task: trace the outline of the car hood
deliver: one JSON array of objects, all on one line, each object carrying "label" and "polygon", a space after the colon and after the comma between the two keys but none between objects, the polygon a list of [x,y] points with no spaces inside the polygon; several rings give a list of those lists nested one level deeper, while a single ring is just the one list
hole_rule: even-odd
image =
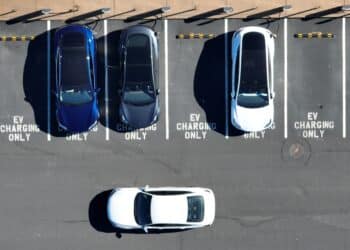
[{"label": "car hood", "polygon": [[209,189],[207,189],[204,194],[203,196],[204,198],[205,210],[204,208],[205,214],[205,216],[203,220],[203,224],[205,225],[209,225],[213,224],[215,217],[216,206],[215,201],[215,197],[213,191]]},{"label": "car hood", "polygon": [[135,188],[127,188],[123,189],[117,189],[113,191],[109,198],[107,205],[107,215],[109,220],[113,225],[117,227],[129,229],[134,228],[138,228],[141,226],[136,223],[134,214],[134,210],[135,196],[139,193],[139,189]]},{"label": "car hood", "polygon": [[269,124],[272,124],[273,120],[274,112],[274,108],[272,102],[270,104],[264,107],[258,108],[247,108],[240,106],[235,103],[232,104],[231,110],[232,123],[236,128],[246,132],[256,132],[261,131],[269,127]]},{"label": "car hood", "polygon": [[61,103],[58,104],[58,111],[57,117],[62,125],[66,127],[69,132],[84,132],[89,130],[90,126],[94,124],[98,120],[99,116],[99,112],[98,110],[97,103],[94,99],[93,101],[85,104],[77,105],[68,105]]},{"label": "car hood", "polygon": [[121,113],[123,114],[127,124],[134,128],[143,128],[148,126],[152,124],[156,115],[157,115],[157,99],[156,101],[150,104],[142,106],[137,106],[129,104],[127,104],[123,102],[121,104]]}]

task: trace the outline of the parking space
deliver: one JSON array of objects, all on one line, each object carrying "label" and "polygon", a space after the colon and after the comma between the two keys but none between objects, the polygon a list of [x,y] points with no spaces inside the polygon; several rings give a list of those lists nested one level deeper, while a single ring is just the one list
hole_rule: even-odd
[{"label": "parking space", "polygon": [[349,29],[350,25],[350,20],[346,18],[343,22],[344,22],[344,30],[346,34],[344,38],[345,46],[344,46],[346,58],[344,58],[345,62],[345,79],[346,81],[342,84],[345,84],[345,88],[343,104],[344,113],[343,116],[343,122],[345,127],[345,131],[343,131],[343,135],[345,138],[349,138],[350,124],[349,117],[350,119],[350,107],[349,103],[350,99],[350,89],[349,85],[350,81],[350,67],[349,69],[350,63],[350,33]]},{"label": "parking space", "polygon": [[[283,67],[284,57],[283,20],[272,22],[268,22],[261,20],[255,20],[247,22],[241,20],[231,19],[233,20],[200,21],[187,23],[173,20],[169,21],[169,105],[170,135],[171,139],[205,140],[214,143],[221,143],[223,138],[231,138],[232,143],[244,141],[269,141],[279,140],[283,135],[283,92],[284,76]],[[276,63],[275,74],[275,90],[276,94],[275,103],[275,127],[271,130],[255,133],[242,133],[231,126],[230,115],[231,67],[231,46],[233,33],[241,26],[260,25],[269,29],[277,35],[275,58]],[[214,34],[216,38],[206,39],[177,39],[175,35],[182,34],[187,35],[191,33],[198,34]],[[225,38],[227,41],[227,48],[225,48]],[[224,36],[227,30],[227,37]],[[224,71],[227,66],[227,72]]]},{"label": "parking space", "polygon": [[[74,142],[101,141],[101,142],[105,140],[105,127],[100,123],[89,132],[79,133],[73,134],[62,131],[58,126],[56,118],[56,98],[54,94],[56,89],[55,82],[55,62],[54,45],[54,41],[55,31],[61,27],[67,25],[61,21],[50,21],[50,37],[51,41],[50,56],[50,80],[51,78],[50,85],[51,94],[50,99],[50,111],[49,116],[50,116],[51,140],[55,142],[59,141]],[[88,26],[92,29],[96,38],[98,51],[102,47],[103,49],[103,39],[104,35],[103,24],[102,22],[95,22],[87,21]],[[97,53],[97,83],[98,87],[103,86],[104,82],[104,71],[103,50],[101,55]],[[103,113],[104,109],[104,100],[100,91],[99,99],[100,113]]]},{"label": "parking space", "polygon": [[[283,138],[284,126],[284,122],[283,118],[284,114],[284,48],[285,45],[284,40],[284,30],[283,19],[279,20],[270,20],[272,21],[258,19],[249,21],[237,19],[229,20],[229,45],[231,45],[233,33],[238,29],[242,27],[251,26],[260,26],[268,29],[276,35],[275,43],[274,74],[274,89],[275,93],[274,104],[275,109],[274,118],[275,125],[270,129],[264,131],[251,133],[246,133],[241,135],[239,139],[247,140],[253,142],[259,141],[263,143],[267,143],[279,141]],[[230,134],[232,135],[236,134],[234,127],[230,124]],[[229,94],[231,91],[232,81],[230,76],[229,79]],[[233,71],[232,70],[230,65],[229,72]],[[231,58],[231,51],[229,51],[229,55]],[[231,60],[228,61],[231,63]]]},{"label": "parking space", "polygon": [[[225,134],[225,66],[224,55],[225,51],[224,38],[224,20],[222,20],[202,26],[195,23],[186,23],[182,21],[171,20],[169,23],[169,33],[168,37],[169,41],[169,114],[169,121],[170,139],[204,140],[208,140],[212,137],[219,137],[224,138]],[[187,35],[191,33],[213,34],[217,37],[210,39],[177,39],[176,36],[181,33]]]},{"label": "parking space", "polygon": [[[343,121],[342,18],[322,23],[318,20],[303,21],[294,19],[273,21],[228,19],[187,22],[178,20],[138,21],[130,24],[120,20],[105,20],[88,24],[95,33],[97,42],[98,86],[101,90],[99,96],[101,119],[95,131],[73,136],[58,131],[55,115],[54,79],[53,40],[55,30],[65,24],[57,21],[43,21],[12,25],[0,24],[0,35],[36,35],[35,40],[28,42],[0,42],[0,105],[0,151],[2,159],[0,179],[2,206],[0,218],[4,225],[0,229],[0,244],[19,249],[47,249],[51,247],[73,249],[91,248],[102,249],[120,248],[125,249],[296,249],[347,249],[350,244],[348,234],[343,232],[350,229],[348,214],[350,185],[348,166],[349,142],[342,138]],[[112,187],[143,186],[147,184],[154,186],[204,186],[214,189],[217,203],[216,218],[213,227],[170,234],[137,235],[124,233],[121,240],[115,237],[113,229],[107,228],[102,219],[106,217],[106,200]],[[230,121],[231,61],[231,44],[233,32],[241,26],[259,25],[269,29],[278,36],[275,42],[275,128],[261,133],[242,134],[235,131]],[[159,39],[159,79],[161,115],[157,124],[143,130],[133,130],[121,124],[118,117],[120,75],[118,46],[121,30],[138,22],[156,29]],[[313,31],[333,32],[335,39],[295,39],[294,33]],[[177,39],[176,34],[215,34],[215,39]],[[350,34],[346,32],[346,56],[350,59]],[[346,105],[350,99],[350,88],[346,88]],[[326,142],[329,150],[324,150],[321,141]],[[23,148],[22,140],[32,142]],[[346,72],[347,83],[350,78],[348,66]],[[289,75],[285,79],[285,65]],[[288,53],[284,54],[287,41]],[[289,135],[285,141],[285,130]],[[47,43],[48,34],[52,40]],[[11,139],[20,143],[10,143]]]},{"label": "parking space", "polygon": [[[28,142],[39,143],[46,139],[47,125],[47,84],[47,79],[46,40],[40,36],[34,46],[32,41],[9,41],[0,43],[0,73],[1,77],[0,84],[2,90],[0,93],[1,108],[0,113],[0,135],[3,141],[14,142]],[[11,26],[6,25],[3,21],[0,24],[0,36],[30,36],[45,33],[46,29],[46,22],[37,23],[19,24]],[[40,68],[34,66],[40,64]]]},{"label": "parking space", "polygon": [[[297,137],[313,140],[311,139],[333,140],[342,138],[342,48],[342,19],[336,19],[329,22],[323,22],[320,19],[314,20],[307,21],[297,20],[288,20],[288,137]],[[323,38],[301,39],[295,38],[293,34],[300,33],[316,32],[334,33],[335,38]]]},{"label": "parking space", "polygon": [[[117,143],[122,142],[138,143],[147,142],[145,143],[164,141],[165,139],[165,94],[164,71],[165,60],[164,57],[164,22],[159,20],[155,21],[137,21],[130,23],[126,23],[122,21],[114,20],[109,20],[107,25],[108,29],[107,41],[108,47],[107,45],[108,79],[108,87],[107,91],[108,99],[108,114],[103,121],[110,131],[110,140]],[[135,24],[141,24],[153,28],[157,33],[159,44],[159,66],[160,110],[160,116],[158,122],[146,128],[138,129],[134,129],[122,123],[119,118],[119,108],[120,98],[117,91],[121,88],[120,77],[121,72],[119,67],[120,59],[118,48],[119,48],[119,39],[122,29]]]}]

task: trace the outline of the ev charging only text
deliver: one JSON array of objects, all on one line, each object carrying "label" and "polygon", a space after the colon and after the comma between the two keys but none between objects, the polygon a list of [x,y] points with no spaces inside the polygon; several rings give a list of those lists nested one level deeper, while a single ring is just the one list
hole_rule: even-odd
[{"label": "ev charging only text", "polygon": [[8,141],[13,142],[26,142],[30,141],[31,135],[32,133],[36,133],[40,132],[40,130],[36,124],[25,123],[24,118],[24,116],[17,115],[13,115],[15,116],[12,116],[12,123],[6,123],[0,124],[0,133],[3,134],[7,134],[8,136]]},{"label": "ev charging only text", "polygon": [[308,112],[307,115],[307,120],[305,121],[295,121],[294,124],[294,128],[301,131],[301,134],[303,138],[316,138],[314,139],[324,138],[326,130],[333,130],[335,127],[334,121],[328,120],[319,120],[319,116],[318,112]]},{"label": "ev charging only text", "polygon": [[209,123],[200,121],[200,114],[196,113],[191,113],[189,116],[189,121],[187,122],[180,122],[176,123],[176,130],[179,131],[183,131],[184,133],[184,138],[188,140],[204,140],[207,138],[207,134],[208,130],[215,129],[216,127],[216,123]]}]

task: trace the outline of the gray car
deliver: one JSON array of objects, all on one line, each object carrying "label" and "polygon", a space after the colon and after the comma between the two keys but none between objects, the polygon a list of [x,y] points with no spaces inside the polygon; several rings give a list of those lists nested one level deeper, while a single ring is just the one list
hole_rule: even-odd
[{"label": "gray car", "polygon": [[119,112],[121,121],[126,124],[134,128],[143,128],[157,122],[159,114],[159,105],[158,62],[159,53],[157,36],[153,30],[145,26],[137,25],[128,28],[122,31],[120,39],[120,49],[119,47],[121,62],[121,88],[119,91],[121,102]]}]

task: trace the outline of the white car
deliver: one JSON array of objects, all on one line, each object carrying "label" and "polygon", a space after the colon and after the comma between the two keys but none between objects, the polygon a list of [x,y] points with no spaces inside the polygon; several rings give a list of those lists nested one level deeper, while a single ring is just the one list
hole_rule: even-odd
[{"label": "white car", "polygon": [[234,127],[245,132],[256,132],[271,128],[274,124],[274,56],[275,44],[274,40],[275,36],[271,31],[261,27],[250,26],[239,29],[234,33],[232,41],[232,81],[231,104],[231,122]]},{"label": "white car", "polygon": [[151,187],[147,186],[143,188],[132,187],[128,188],[116,188],[111,193],[107,203],[107,215],[110,222],[114,227],[124,229],[142,229],[147,233],[149,229],[164,230],[180,230],[204,227],[212,224],[215,216],[215,198],[212,190],[206,188],[192,187]]}]

